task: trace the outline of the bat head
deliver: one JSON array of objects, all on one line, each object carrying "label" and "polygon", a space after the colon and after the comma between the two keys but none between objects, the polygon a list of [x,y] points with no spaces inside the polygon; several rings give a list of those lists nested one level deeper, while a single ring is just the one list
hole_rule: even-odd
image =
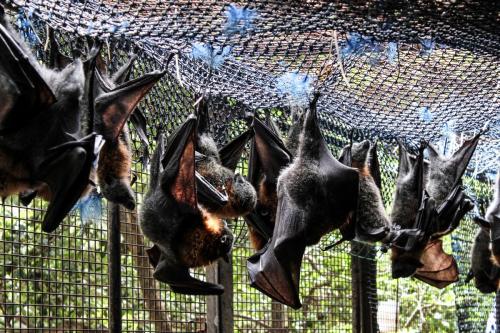
[{"label": "bat head", "polygon": [[248,213],[254,209],[256,205],[257,197],[256,191],[252,185],[242,176],[237,172],[231,179],[227,179],[225,187],[228,197],[229,204],[233,207],[234,211],[234,215],[238,216],[242,216]]},{"label": "bat head", "polygon": [[369,152],[369,151],[371,147],[371,143],[369,140],[365,140],[359,143],[355,142],[353,143],[351,148],[352,164],[353,167],[360,168],[364,167],[366,165]]}]

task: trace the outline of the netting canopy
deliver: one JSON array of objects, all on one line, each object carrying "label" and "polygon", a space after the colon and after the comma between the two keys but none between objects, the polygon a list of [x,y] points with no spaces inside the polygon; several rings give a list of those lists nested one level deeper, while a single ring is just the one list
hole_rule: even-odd
[{"label": "netting canopy", "polygon": [[[495,160],[498,153],[498,133],[499,112],[498,87],[500,43],[498,7],[497,1],[282,1],[256,1],[245,3],[218,1],[155,1],[147,0],[125,1],[93,1],[29,0],[15,2],[53,27],[81,36],[93,36],[102,40],[125,39],[155,58],[185,86],[195,91],[208,90],[214,95],[231,96],[252,109],[288,106],[289,102],[281,88],[284,83],[307,78],[323,95],[320,101],[320,111],[333,115],[351,127],[361,129],[379,137],[409,139],[434,139],[447,130],[462,132],[477,130],[488,121],[497,127],[484,141],[491,144],[482,160]],[[166,62],[172,53],[178,54],[176,61]]]},{"label": "netting canopy", "polygon": [[[500,2],[475,0],[284,1],[272,0],[244,1],[78,0],[2,0],[13,23],[41,61],[48,61],[50,30],[65,54],[85,55],[95,39],[100,39],[108,66],[115,70],[132,52],[140,55],[131,74],[135,77],[155,69],[165,69],[168,73],[140,104],[145,117],[146,140],[132,127],[134,191],[140,208],[148,185],[147,152],[155,145],[159,130],[170,134],[194,108],[194,104],[201,93],[208,95],[216,142],[223,144],[246,129],[247,112],[273,116],[283,133],[290,126],[290,110],[305,103],[314,91],[321,92],[318,107],[321,129],[335,156],[353,133],[354,140],[379,138],[383,179],[382,194],[387,209],[391,206],[397,169],[396,138],[415,148],[420,139],[437,142],[449,151],[485,126],[489,127],[470,162],[468,176],[496,173],[500,157]],[[440,292],[412,279],[390,280],[390,259],[377,248],[356,243],[344,244],[327,253],[319,249],[338,240],[338,234],[331,235],[305,253],[301,274],[301,297],[305,300],[301,311],[293,311],[250,288],[245,260],[254,253],[248,241],[248,229],[241,219],[229,222],[235,236],[231,268],[219,276],[225,276],[226,296],[230,303],[218,303],[209,297],[178,295],[154,279],[145,251],[148,245],[137,224],[137,211],[121,210],[121,298],[124,332],[213,332],[213,318],[232,318],[235,332],[392,332],[437,331],[484,332],[494,319],[494,298],[482,295],[463,279],[470,267],[470,248],[476,228],[469,215],[446,242],[447,252],[454,255],[459,265],[461,281]],[[0,309],[3,315],[0,326],[13,333],[33,329],[42,332],[106,332],[112,327],[109,273],[112,259],[108,253],[111,217],[101,216],[91,223],[83,223],[75,209],[54,234],[44,234],[37,223],[47,206],[38,199],[27,209],[14,197],[0,207]],[[467,177],[465,185],[476,201],[486,206],[491,193],[489,180]],[[352,319],[360,317],[354,305],[356,296],[370,305],[370,330],[363,329]],[[246,174],[248,151],[238,166],[241,173]],[[195,276],[208,278],[210,274],[196,269]],[[440,323],[426,324],[426,314]],[[218,332],[230,332],[231,328],[219,328]],[[445,328],[441,322],[457,324]]]}]

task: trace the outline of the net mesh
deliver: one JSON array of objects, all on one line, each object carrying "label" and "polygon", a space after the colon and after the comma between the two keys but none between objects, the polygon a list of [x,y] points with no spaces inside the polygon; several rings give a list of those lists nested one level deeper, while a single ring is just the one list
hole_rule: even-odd
[{"label": "net mesh", "polygon": [[[146,115],[149,146],[144,146],[132,128],[136,200],[140,205],[148,183],[147,160],[159,131],[169,133],[193,111],[194,95],[209,92],[215,137],[221,145],[245,130],[244,114],[256,111],[274,116],[283,134],[290,125],[290,103],[296,102],[281,89],[285,78],[307,78],[322,95],[319,102],[320,118],[323,134],[335,154],[346,144],[353,128],[354,141],[378,137],[382,142],[380,156],[382,166],[384,202],[389,210],[397,171],[396,138],[413,144],[421,139],[438,140],[443,137],[456,141],[489,123],[491,129],[482,139],[471,164],[470,175],[492,174],[500,156],[500,122],[498,94],[500,40],[497,1],[428,1],[410,2],[388,1],[254,1],[250,3],[212,1],[16,0],[7,4],[14,22],[42,62],[47,60],[46,48],[47,26],[51,26],[66,55],[77,49],[86,52],[87,37],[98,38],[105,43],[104,53],[113,69],[124,62],[130,51],[141,56],[134,68],[133,76],[164,67],[169,72],[140,105]],[[230,223],[237,240],[232,254],[234,290],[233,307],[235,332],[344,332],[353,330],[351,258],[361,258],[373,273],[368,289],[370,307],[381,332],[441,331],[480,332],[485,330],[494,302],[494,296],[484,296],[462,281],[440,292],[414,280],[390,280],[390,258],[375,247],[361,254],[348,243],[324,253],[319,247],[333,242],[339,236],[334,233],[306,252],[301,274],[302,310],[294,311],[273,302],[249,286],[245,260],[252,254],[244,221],[237,220]],[[37,200],[28,208],[22,207],[16,198],[9,198],[1,208],[1,312],[0,327],[12,332],[24,332],[27,328],[45,332],[103,332],[108,330],[108,294],[107,217],[83,225],[74,211],[53,235],[42,234],[38,222],[46,206]],[[205,297],[178,295],[154,280],[144,250],[149,244],[139,231],[136,212],[122,211],[122,315],[124,332],[203,332],[207,330],[207,301]],[[468,272],[470,248],[475,226],[467,219],[446,243],[457,259],[462,277]],[[478,194],[478,185],[467,184],[470,191],[486,201],[491,195],[488,191]],[[246,16],[229,12],[239,6],[245,9]],[[246,173],[245,155],[239,172]],[[204,272],[198,269],[197,276],[204,277]]]}]

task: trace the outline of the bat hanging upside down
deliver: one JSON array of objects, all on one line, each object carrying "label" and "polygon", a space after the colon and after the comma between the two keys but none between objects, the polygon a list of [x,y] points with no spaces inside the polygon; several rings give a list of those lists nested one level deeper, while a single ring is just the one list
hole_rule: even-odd
[{"label": "bat hanging upside down", "polygon": [[[419,272],[429,272],[425,269],[423,261],[429,262],[438,260],[437,258],[431,259],[422,256],[432,254],[425,251],[440,248],[440,243],[435,247],[429,247],[429,242],[434,242],[443,236],[449,234],[455,229],[465,214],[473,208],[471,201],[467,198],[461,185],[461,178],[464,173],[479,140],[481,132],[468,141],[467,139],[459,150],[449,157],[445,157],[438,153],[436,149],[429,144],[429,161],[428,166],[424,163],[423,156],[424,145],[422,145],[416,159],[412,159],[400,143],[400,162],[396,190],[391,218],[393,224],[405,228],[413,228],[421,231],[416,235],[401,239],[392,245],[392,265],[393,277],[408,277],[416,273],[419,279]],[[456,264],[448,265],[447,281],[458,280]],[[449,261],[444,253],[438,251],[442,260]],[[430,276],[424,273],[423,280]],[[436,286],[441,283],[436,280]]]},{"label": "bat hanging upside down", "polygon": [[89,82],[93,72],[92,57],[83,63],[78,59],[68,64],[60,70],[52,70],[39,65],[28,49],[20,40],[6,22],[3,7],[0,7],[0,158],[0,196],[4,197],[19,193],[30,193],[28,200],[38,195],[50,202],[42,223],[42,230],[49,232],[55,230],[80,197],[88,190],[93,166],[102,145],[102,138],[113,141],[121,130],[128,116],[142,97],[161,76],[159,72],[151,74],[144,80],[140,79],[125,83],[99,96],[92,95],[93,89]]},{"label": "bat hanging upside down", "polygon": [[340,163],[332,156],[320,131],[318,124],[316,106],[318,94],[310,104],[305,117],[296,156],[291,164],[280,173],[278,180],[276,221],[271,240],[263,249],[248,259],[247,266],[252,286],[274,299],[293,308],[300,308],[299,287],[301,260],[306,247],[317,243],[323,235],[344,224],[356,210],[358,191],[358,172]]},{"label": "bat hanging upside down", "polygon": [[[188,294],[221,294],[225,290],[222,286],[202,281],[192,277],[189,272],[190,268],[198,267],[207,265],[221,257],[226,257],[231,250],[233,242],[233,235],[221,219],[205,210],[198,202],[197,190],[200,186],[204,188],[205,193],[212,191],[212,202],[217,204],[221,207],[227,203],[226,197],[195,171],[195,154],[197,139],[197,119],[193,114],[169,137],[167,148],[163,149],[163,138],[159,138],[158,146],[152,158],[150,178],[150,187],[145,199],[141,214],[140,224],[142,231],[155,245],[148,252],[151,262],[155,268],[154,277],[158,280],[169,284],[173,292]],[[163,151],[165,156],[160,158]]]}]

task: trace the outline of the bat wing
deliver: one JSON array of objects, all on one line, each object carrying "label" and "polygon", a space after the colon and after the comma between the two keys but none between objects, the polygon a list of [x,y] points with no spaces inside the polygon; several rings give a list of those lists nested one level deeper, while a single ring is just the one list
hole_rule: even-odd
[{"label": "bat wing", "polygon": [[127,82],[97,97],[95,104],[95,111],[97,116],[95,129],[97,133],[101,134],[106,140],[115,141],[129,117],[139,102],[153,86],[165,73],[156,71]]},{"label": "bat wing", "polygon": [[51,232],[56,229],[64,218],[71,210],[89,184],[89,177],[92,166],[102,145],[101,137],[92,134],[79,140],[71,141],[51,149],[51,153],[45,161],[40,165],[39,169],[38,179],[48,184],[51,192],[51,199],[42,223],[42,230],[46,232]]},{"label": "bat wing", "polygon": [[[259,191],[268,190],[276,194],[276,186],[278,177],[281,170],[291,162],[292,156],[276,133],[270,128],[258,119],[254,118],[252,126],[253,130],[253,137],[251,141],[251,145],[248,166],[248,179],[253,186]],[[258,209],[255,209],[245,216],[245,220],[266,240],[270,239],[272,235],[274,226],[274,221],[270,221],[270,212],[264,212]],[[270,207],[270,209],[276,209],[276,207]],[[263,181],[262,188],[260,182]]]},{"label": "bat wing", "polygon": [[458,227],[459,223],[466,213],[472,210],[474,206],[473,205],[464,192],[464,188],[460,185],[457,185],[452,191],[441,205],[437,209],[437,222],[433,225],[434,229],[432,232],[432,237],[435,238],[441,237],[450,233]]},{"label": "bat wing", "polygon": [[[57,101],[51,89],[42,77],[35,60],[31,58],[29,52],[12,34],[7,25],[0,24],[0,99],[3,103],[8,102],[9,107],[0,107],[0,130],[15,129],[25,123],[27,119],[31,119],[48,108]],[[4,22],[3,8],[0,14],[1,18],[0,23]]]},{"label": "bat wing", "polygon": [[[303,133],[308,137],[299,143],[298,155],[292,165],[281,175],[278,190],[278,205],[276,215],[276,221],[271,242],[265,249],[249,259],[247,265],[252,285],[274,299],[296,309],[301,307],[299,295],[299,286],[301,262],[306,246],[317,243],[324,234],[341,225],[348,215],[355,212],[357,206],[358,184],[358,174],[356,170],[345,166],[335,159],[328,148],[322,136],[317,121],[315,99],[311,103],[305,119]],[[301,183],[306,176],[317,179],[306,184],[312,188],[302,188],[303,192],[320,194],[316,201],[308,204],[300,202],[303,197],[292,187],[297,183]],[[317,164],[317,173],[313,176],[310,172],[309,166],[301,163],[311,163],[311,167]],[[310,151],[312,141],[316,142]],[[341,187],[343,193],[338,193]]]},{"label": "bat wing", "polygon": [[134,62],[135,62],[138,57],[137,55],[133,54],[129,57],[129,60],[123,65],[114,73],[112,77],[112,81],[116,84],[122,84],[128,81],[129,81]]},{"label": "bat wing", "polygon": [[490,218],[492,219],[491,224],[490,238],[491,240],[491,248],[492,254],[496,260],[497,266],[500,262],[500,216],[492,214]]},{"label": "bat wing", "polygon": [[272,130],[257,118],[254,118],[253,124],[254,134],[255,151],[259,162],[258,165],[269,181],[276,181],[282,169],[292,161],[292,154],[288,151],[283,142]]},{"label": "bat wing", "polygon": [[[195,160],[196,128],[197,120],[195,116],[190,116],[171,137],[166,147],[162,162],[164,168],[161,178],[161,185],[162,191],[170,196],[179,204],[187,205],[194,209],[198,209],[196,188],[197,182],[195,174]],[[155,268],[154,277],[158,280],[169,284],[173,291],[178,293],[198,295],[217,295],[222,293],[224,289],[220,285],[209,283],[193,278],[189,272],[189,268],[177,263],[173,263],[162,253],[159,257]]]},{"label": "bat wing", "polygon": [[453,256],[445,253],[442,247],[442,240],[438,239],[429,242],[424,250],[420,260],[424,267],[418,268],[414,276],[415,277],[432,286],[441,289],[452,283],[457,282],[459,273],[457,264]]},{"label": "bat wing", "polygon": [[240,160],[243,152],[248,142],[253,135],[252,129],[249,129],[244,132],[232,140],[220,149],[219,152],[220,159],[223,166],[233,171],[235,171],[238,163]]},{"label": "bat wing", "polygon": [[459,149],[455,152],[451,158],[457,166],[456,172],[455,187],[461,183],[461,178],[465,172],[475,150],[478,144],[482,132],[480,132],[472,138],[465,141]]},{"label": "bat wing", "polygon": [[263,249],[248,259],[247,264],[251,285],[268,296],[278,301],[295,309],[301,308],[301,304],[299,296],[299,285],[301,261],[306,247],[304,240],[303,211],[300,210],[293,204],[292,199],[285,194],[279,201],[277,212],[277,218],[279,215],[281,223],[277,221],[273,234],[272,241],[266,245]]},{"label": "bat wing", "polygon": [[380,191],[382,191],[382,180],[377,150],[378,146],[378,141],[375,141],[371,146],[369,151],[368,154],[368,162],[371,176],[372,176],[376,184]]},{"label": "bat wing", "polygon": [[148,147],[149,143],[147,135],[147,121],[142,110],[137,106],[135,110],[131,115],[130,119],[142,143],[144,149],[142,162],[146,164],[149,158],[149,154]]}]

